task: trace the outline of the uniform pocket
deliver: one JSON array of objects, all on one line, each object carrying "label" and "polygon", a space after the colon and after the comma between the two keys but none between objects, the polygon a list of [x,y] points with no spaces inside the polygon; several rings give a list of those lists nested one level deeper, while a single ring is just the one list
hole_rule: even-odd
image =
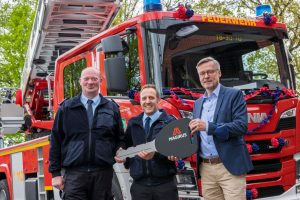
[{"label": "uniform pocket", "polygon": [[109,164],[109,165],[113,165],[114,164],[113,153],[113,149],[112,145],[110,141],[96,140],[95,145],[95,163],[100,165],[103,164],[103,161]]},{"label": "uniform pocket", "polygon": [[73,166],[81,162],[82,162],[83,158],[84,145],[84,141],[71,141],[68,146],[68,148],[66,156],[63,162],[63,165],[66,166]]},{"label": "uniform pocket", "polygon": [[113,119],[114,114],[112,110],[104,109],[100,109],[102,110],[98,110],[97,117],[97,121],[96,126],[97,128],[104,127],[113,127],[114,123],[114,117]]}]

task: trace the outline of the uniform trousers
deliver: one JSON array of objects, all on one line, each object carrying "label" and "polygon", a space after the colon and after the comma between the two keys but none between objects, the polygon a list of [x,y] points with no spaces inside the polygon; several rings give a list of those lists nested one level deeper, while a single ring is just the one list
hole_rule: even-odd
[{"label": "uniform trousers", "polygon": [[111,191],[112,184],[113,170],[111,167],[110,169],[106,169],[95,171],[90,172],[86,172],[74,170],[66,170],[64,177],[65,182],[64,191],[64,200],[111,200],[113,199]]},{"label": "uniform trousers", "polygon": [[130,190],[132,198],[132,200],[178,200],[178,192],[175,180],[173,180],[166,183],[161,184],[153,186],[148,186],[133,182],[133,183]]}]

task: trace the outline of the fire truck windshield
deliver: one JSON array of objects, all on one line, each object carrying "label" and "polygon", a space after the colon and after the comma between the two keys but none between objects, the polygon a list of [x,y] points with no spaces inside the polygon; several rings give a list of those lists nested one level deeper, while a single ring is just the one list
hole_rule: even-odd
[{"label": "fire truck windshield", "polygon": [[[212,56],[220,62],[222,75],[221,79],[221,83],[227,86],[234,87],[239,87],[243,89],[252,89],[261,87],[267,85],[272,89],[276,89],[277,86],[282,87],[292,88],[291,71],[288,63],[287,56],[284,45],[285,31],[267,28],[249,27],[245,27],[230,25],[205,24],[195,23],[171,25],[162,28],[165,23],[156,22],[155,26],[154,24],[146,26],[151,28],[144,28],[147,59],[146,70],[149,82],[155,83],[158,88],[182,87],[187,88],[201,88],[196,68],[197,62],[201,59],[208,56]],[[182,31],[184,26],[195,26],[187,29],[187,35],[182,36]]]}]

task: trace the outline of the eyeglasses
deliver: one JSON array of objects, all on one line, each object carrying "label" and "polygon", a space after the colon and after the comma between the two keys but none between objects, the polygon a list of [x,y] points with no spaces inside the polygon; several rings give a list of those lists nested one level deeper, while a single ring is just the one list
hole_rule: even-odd
[{"label": "eyeglasses", "polygon": [[86,77],[82,78],[83,80],[84,81],[89,81],[90,80],[94,82],[99,80],[99,78],[95,77]]},{"label": "eyeglasses", "polygon": [[198,74],[202,77],[203,77],[207,74],[209,76],[213,75],[216,71],[219,71],[217,70],[206,70],[208,71],[203,71]]}]

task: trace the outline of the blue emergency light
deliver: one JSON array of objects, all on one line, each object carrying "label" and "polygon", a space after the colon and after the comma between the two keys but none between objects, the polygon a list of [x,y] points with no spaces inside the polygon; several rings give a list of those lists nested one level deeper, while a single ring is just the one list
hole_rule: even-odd
[{"label": "blue emergency light", "polygon": [[161,0],[144,0],[144,12],[159,11],[163,10],[162,9]]},{"label": "blue emergency light", "polygon": [[256,16],[258,17],[263,15],[263,13],[272,13],[272,9],[270,5],[268,4],[260,4],[262,5],[258,5],[256,8]]}]

